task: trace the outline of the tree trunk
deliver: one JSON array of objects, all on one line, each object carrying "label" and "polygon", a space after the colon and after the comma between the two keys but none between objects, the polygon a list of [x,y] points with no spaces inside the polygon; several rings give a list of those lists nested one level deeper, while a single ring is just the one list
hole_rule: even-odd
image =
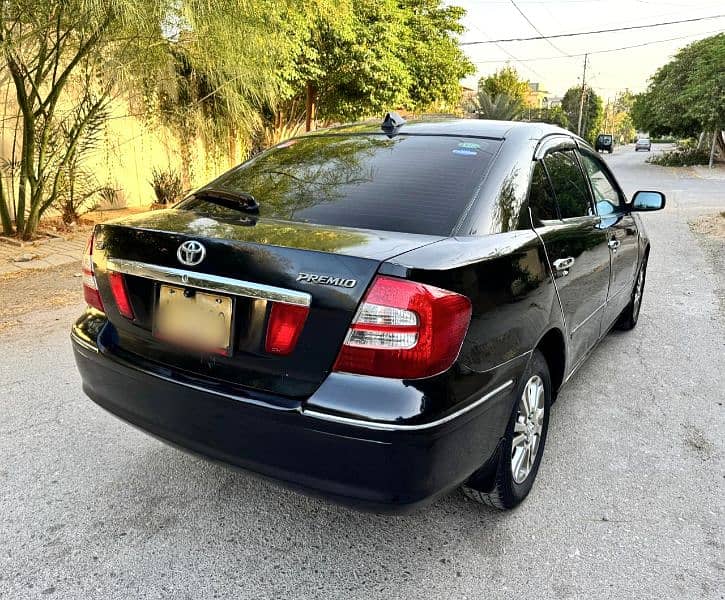
[{"label": "tree trunk", "polygon": [[313,124],[314,113],[316,108],[315,105],[315,101],[316,91],[312,83],[308,82],[306,86],[306,112],[305,131],[308,132],[312,130]]},{"label": "tree trunk", "polygon": [[2,226],[2,233],[5,235],[10,235],[14,234],[11,217],[7,200],[8,199],[4,189],[2,178],[0,175],[0,223]]},{"label": "tree trunk", "polygon": [[706,142],[707,132],[703,131],[704,132],[701,132],[698,139],[697,150],[701,150],[704,149]]},{"label": "tree trunk", "polygon": [[40,221],[40,206],[41,202],[39,198],[35,201],[31,200],[31,208],[26,220],[22,233],[18,226],[18,231],[21,235],[22,239],[27,241],[32,239],[36,232]]},{"label": "tree trunk", "polygon": [[717,143],[717,139],[720,137],[720,133],[718,131],[714,131],[713,134],[712,144],[710,153],[709,162],[709,168],[712,169],[714,160],[715,151]]},{"label": "tree trunk", "polygon": [[27,194],[27,187],[29,183],[28,171],[32,168],[32,158],[28,157],[32,149],[31,145],[28,141],[29,133],[25,121],[23,127],[23,136],[20,154],[21,154],[18,187],[18,193],[16,207],[16,225],[19,232],[25,230],[25,218]]},{"label": "tree trunk", "polygon": [[718,151],[721,161],[725,159],[725,139],[723,136],[723,131],[718,131],[716,135],[717,153]]}]

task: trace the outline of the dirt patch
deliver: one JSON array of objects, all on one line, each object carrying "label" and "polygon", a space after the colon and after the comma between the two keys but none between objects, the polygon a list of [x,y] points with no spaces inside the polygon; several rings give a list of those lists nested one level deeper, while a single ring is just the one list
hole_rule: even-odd
[{"label": "dirt patch", "polygon": [[686,425],[684,439],[685,444],[690,450],[694,451],[701,460],[707,460],[712,457],[715,449],[714,443],[709,439],[701,429],[693,425]]},{"label": "dirt patch", "polygon": [[721,212],[700,217],[691,223],[690,225],[693,231],[713,237],[725,241],[725,211]]},{"label": "dirt patch", "polygon": [[717,293],[719,301],[721,318],[725,319],[725,211],[703,216],[689,223],[691,230],[695,233],[698,240],[704,248],[711,259],[718,282],[718,288]]},{"label": "dirt patch", "polygon": [[52,269],[25,271],[0,276],[0,331],[8,329],[21,323],[21,317],[34,311],[45,310],[83,303],[80,270],[81,266],[80,261]]}]

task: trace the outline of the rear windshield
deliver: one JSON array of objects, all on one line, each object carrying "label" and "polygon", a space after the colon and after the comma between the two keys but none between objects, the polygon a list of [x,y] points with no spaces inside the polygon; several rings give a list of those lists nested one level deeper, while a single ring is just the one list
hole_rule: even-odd
[{"label": "rear windshield", "polygon": [[[328,134],[288,140],[218,178],[208,187],[229,192],[251,194],[259,204],[259,216],[293,221],[434,235],[449,235],[481,184],[502,141],[476,138],[436,136],[337,135]],[[235,218],[234,209],[225,204],[194,197],[178,206],[183,209],[208,212],[218,217]]]}]

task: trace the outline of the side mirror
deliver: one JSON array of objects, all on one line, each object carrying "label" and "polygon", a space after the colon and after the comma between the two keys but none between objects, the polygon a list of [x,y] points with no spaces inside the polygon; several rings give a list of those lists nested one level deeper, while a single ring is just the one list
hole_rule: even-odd
[{"label": "side mirror", "polygon": [[629,208],[630,212],[640,212],[661,210],[665,207],[666,201],[665,195],[663,193],[656,191],[637,191],[634,195]]}]

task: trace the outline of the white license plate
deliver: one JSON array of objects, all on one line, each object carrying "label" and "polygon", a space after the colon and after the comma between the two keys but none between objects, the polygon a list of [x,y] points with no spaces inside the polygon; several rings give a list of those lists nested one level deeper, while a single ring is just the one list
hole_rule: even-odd
[{"label": "white license plate", "polygon": [[161,284],[159,290],[159,297],[154,318],[153,333],[155,337],[178,345],[194,349],[228,355],[230,352],[233,303],[230,297]]}]

